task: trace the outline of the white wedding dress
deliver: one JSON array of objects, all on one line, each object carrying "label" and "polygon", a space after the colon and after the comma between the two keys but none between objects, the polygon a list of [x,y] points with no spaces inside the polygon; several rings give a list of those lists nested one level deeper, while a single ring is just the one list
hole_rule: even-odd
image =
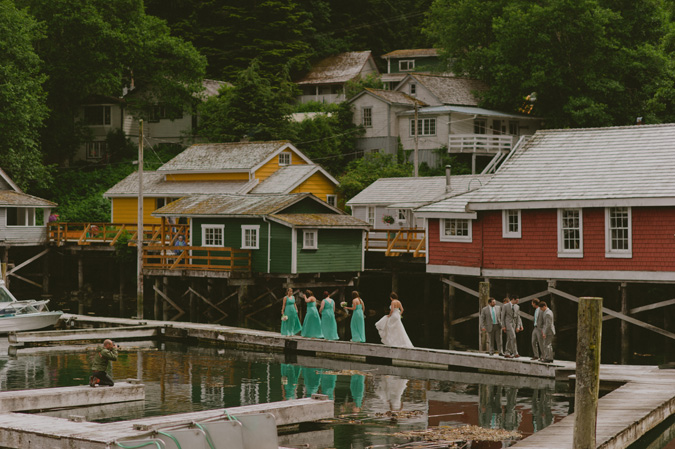
[{"label": "white wedding dress", "polygon": [[410,348],[414,348],[405,330],[401,320],[400,308],[395,308],[390,316],[383,316],[375,325],[381,338],[383,344],[388,346]]}]

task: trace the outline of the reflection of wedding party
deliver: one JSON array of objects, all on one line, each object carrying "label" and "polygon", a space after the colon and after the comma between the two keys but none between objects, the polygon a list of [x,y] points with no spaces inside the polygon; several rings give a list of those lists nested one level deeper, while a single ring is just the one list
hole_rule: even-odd
[{"label": "reflection of wedding party", "polygon": [[[281,335],[292,336],[299,334],[303,337],[331,340],[339,340],[338,329],[335,313],[335,301],[328,292],[324,291],[320,303],[310,289],[300,292],[298,296],[304,298],[306,309],[304,318],[301,323],[300,309],[292,288],[288,288],[284,297],[281,312]],[[392,292],[390,296],[389,314],[382,317],[375,325],[383,344],[388,346],[410,348],[414,347],[404,328],[402,320],[404,308],[396,293]],[[350,329],[352,342],[366,342],[365,315],[365,303],[357,291],[353,291],[351,303],[341,302],[340,306],[343,310],[351,312]]]}]

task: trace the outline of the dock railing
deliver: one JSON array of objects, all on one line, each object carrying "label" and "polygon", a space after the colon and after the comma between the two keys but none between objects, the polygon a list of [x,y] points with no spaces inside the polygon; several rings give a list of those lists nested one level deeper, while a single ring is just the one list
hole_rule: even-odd
[{"label": "dock railing", "polygon": [[251,250],[226,247],[175,246],[167,245],[149,245],[144,247],[142,256],[144,269],[175,270],[210,271],[226,271],[251,272]]},{"label": "dock railing", "polygon": [[417,228],[403,228],[399,229],[373,229],[366,233],[366,251],[374,251],[385,252],[385,256],[399,256],[402,254],[411,254],[415,257],[425,257],[426,253],[426,248],[425,229]]},{"label": "dock railing", "polygon": [[[81,222],[53,222],[48,224],[48,238],[50,242],[60,246],[69,243],[80,245],[103,244],[114,246],[120,238],[124,236],[131,246],[135,246],[138,235],[138,225],[134,223]],[[161,224],[148,224],[143,226],[143,241],[152,244],[172,244],[178,235],[183,235],[188,242],[188,225],[180,224],[165,226],[163,240]]]}]

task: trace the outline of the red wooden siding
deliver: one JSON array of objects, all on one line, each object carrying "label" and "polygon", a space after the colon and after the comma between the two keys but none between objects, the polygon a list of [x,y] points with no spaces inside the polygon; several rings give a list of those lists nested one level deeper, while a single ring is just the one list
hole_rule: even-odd
[{"label": "red wooden siding", "polygon": [[440,220],[431,218],[428,222],[429,260],[429,264],[470,267],[480,267],[481,259],[481,222],[474,220],[472,224],[472,242],[443,242],[439,241],[439,226]]}]

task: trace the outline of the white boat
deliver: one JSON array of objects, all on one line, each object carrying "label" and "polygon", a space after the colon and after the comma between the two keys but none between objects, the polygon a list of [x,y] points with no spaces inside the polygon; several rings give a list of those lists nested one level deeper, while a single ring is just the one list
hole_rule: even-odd
[{"label": "white boat", "polygon": [[5,334],[10,332],[14,332],[36,330],[55,325],[63,313],[62,311],[49,311],[47,305],[50,300],[17,300],[7,289],[4,281],[0,280],[0,334]]}]

